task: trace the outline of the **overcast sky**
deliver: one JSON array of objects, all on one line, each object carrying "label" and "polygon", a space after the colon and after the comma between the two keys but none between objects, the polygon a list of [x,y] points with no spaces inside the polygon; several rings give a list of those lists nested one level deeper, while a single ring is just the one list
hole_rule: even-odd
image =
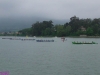
[{"label": "overcast sky", "polygon": [[100,0],[0,0],[0,17],[5,18],[14,17],[12,18],[25,17],[23,18],[30,17],[43,17],[53,19],[63,20],[68,19],[73,16],[76,15],[77,17],[84,18],[99,18],[100,16],[100,7],[99,9],[100,4]]},{"label": "overcast sky", "polygon": [[100,4],[100,0],[0,0],[0,19],[3,20],[3,18],[6,22],[6,19],[17,19],[15,20],[19,19],[18,20],[23,18],[24,19],[32,20],[32,19],[37,21],[38,20],[42,19],[43,20],[49,19],[52,20],[68,20],[73,16],[75,15],[80,18],[100,18],[100,7],[99,9]]}]

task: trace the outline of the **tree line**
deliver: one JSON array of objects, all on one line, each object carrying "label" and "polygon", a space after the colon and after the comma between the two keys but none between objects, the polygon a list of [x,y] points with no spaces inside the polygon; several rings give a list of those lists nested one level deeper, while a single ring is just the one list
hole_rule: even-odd
[{"label": "tree line", "polygon": [[33,24],[32,23],[32,27],[24,29],[19,31],[21,33],[20,35],[24,36],[28,35],[29,36],[56,36],[60,37],[65,36],[78,36],[82,35],[93,36],[99,36],[100,34],[100,18],[90,19],[91,18],[83,19],[79,19],[78,17],[74,16],[70,18],[70,21],[65,23],[66,24],[61,25],[61,24],[56,25],[55,26],[51,20],[49,21],[37,22]]}]

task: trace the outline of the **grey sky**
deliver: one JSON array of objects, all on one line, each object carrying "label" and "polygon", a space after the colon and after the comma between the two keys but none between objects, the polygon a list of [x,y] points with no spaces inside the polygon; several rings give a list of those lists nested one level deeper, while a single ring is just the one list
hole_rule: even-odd
[{"label": "grey sky", "polygon": [[54,23],[59,24],[63,24],[67,22],[71,17],[75,15],[81,19],[82,18],[100,18],[100,7],[99,9],[100,4],[100,0],[0,0],[0,31],[2,27],[2,30],[7,30],[7,28],[11,30],[13,28],[20,28],[31,27],[32,24],[37,21],[52,20],[53,22]]},{"label": "grey sky", "polygon": [[27,17],[25,18],[30,17],[43,17],[52,19],[63,20],[68,19],[73,16],[75,15],[80,18],[99,18],[100,16],[100,9],[99,11],[100,0],[0,0],[0,17],[5,18],[13,17],[14,18]]}]

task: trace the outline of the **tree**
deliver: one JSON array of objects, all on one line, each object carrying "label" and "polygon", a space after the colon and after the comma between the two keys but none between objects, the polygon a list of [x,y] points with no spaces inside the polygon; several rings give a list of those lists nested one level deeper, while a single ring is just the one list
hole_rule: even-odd
[{"label": "tree", "polygon": [[93,31],[92,28],[88,27],[86,33],[86,34],[90,36],[93,35]]},{"label": "tree", "polygon": [[69,25],[67,26],[66,26],[65,30],[64,28],[66,36],[70,35],[71,30],[71,26]]},{"label": "tree", "polygon": [[53,23],[50,19],[50,21],[37,22],[36,23],[32,25],[33,31],[33,36],[40,36],[44,34],[44,30],[47,28],[50,28],[50,30],[53,26],[52,22]]},{"label": "tree", "polygon": [[18,31],[20,32],[22,36],[27,36],[25,35],[31,36],[32,34],[32,28],[28,28]]},{"label": "tree", "polygon": [[43,36],[50,36],[51,34],[51,29],[50,28],[46,28],[42,33]]},{"label": "tree", "polygon": [[63,35],[64,29],[63,31],[64,27],[63,25],[56,25],[57,35],[58,36],[63,36]]},{"label": "tree", "polygon": [[72,33],[77,31],[78,30],[80,26],[79,22],[79,18],[75,16],[73,17],[70,18],[69,26],[70,24],[72,31],[71,29]]}]

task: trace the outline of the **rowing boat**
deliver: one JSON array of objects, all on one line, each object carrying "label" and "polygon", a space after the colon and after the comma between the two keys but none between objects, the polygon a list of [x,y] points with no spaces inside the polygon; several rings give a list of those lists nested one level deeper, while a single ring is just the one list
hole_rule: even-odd
[{"label": "rowing boat", "polygon": [[98,44],[98,43],[91,41],[93,42],[74,42],[76,41],[72,42],[72,44]]}]

